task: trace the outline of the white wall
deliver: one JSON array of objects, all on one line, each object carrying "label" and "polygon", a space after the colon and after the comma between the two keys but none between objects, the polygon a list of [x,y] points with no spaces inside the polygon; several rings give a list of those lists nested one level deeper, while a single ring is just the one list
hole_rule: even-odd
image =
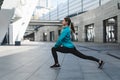
[{"label": "white wall", "polygon": [[[21,1],[19,0],[4,0],[3,4],[2,5],[1,9],[10,9],[14,8],[18,5],[18,1]],[[9,3],[9,4],[8,5],[8,3]]]},{"label": "white wall", "polygon": [[14,15],[15,16],[11,19],[13,19],[13,23],[8,26],[10,26],[9,29],[9,40],[10,44],[15,44],[15,41],[21,41],[28,25],[30,20],[31,20],[31,17],[36,6],[38,2],[38,0],[4,0],[3,4],[1,8],[2,9],[14,9],[15,10]]},{"label": "white wall", "polygon": [[18,15],[20,11],[21,12],[23,13],[20,13],[20,16],[22,17],[18,18],[20,19],[16,21],[11,24],[10,25],[10,44],[15,44],[15,41],[21,41],[25,32],[30,20],[31,20],[32,15],[36,5],[37,5],[37,0],[26,0],[26,3],[23,5],[20,4],[18,8],[17,9],[19,10]]},{"label": "white wall", "polygon": [[10,21],[13,15],[14,10],[10,10],[6,9],[4,10],[0,10],[0,44],[1,44],[5,36],[6,32],[8,32],[8,28],[10,23]]}]

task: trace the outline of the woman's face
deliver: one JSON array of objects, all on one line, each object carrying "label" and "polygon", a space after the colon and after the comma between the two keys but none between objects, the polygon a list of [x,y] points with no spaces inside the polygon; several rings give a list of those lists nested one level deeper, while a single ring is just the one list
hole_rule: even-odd
[{"label": "woman's face", "polygon": [[66,26],[68,24],[64,19],[62,22],[63,26]]}]

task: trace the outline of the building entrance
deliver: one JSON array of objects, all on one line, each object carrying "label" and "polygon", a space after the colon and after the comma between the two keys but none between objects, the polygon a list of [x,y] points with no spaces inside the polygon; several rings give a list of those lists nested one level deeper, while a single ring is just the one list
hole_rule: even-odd
[{"label": "building entrance", "polygon": [[117,41],[117,17],[112,17],[114,18],[110,18],[106,20],[105,19],[103,23],[104,25],[104,29],[103,27],[104,31],[104,42],[109,43],[116,43]]}]

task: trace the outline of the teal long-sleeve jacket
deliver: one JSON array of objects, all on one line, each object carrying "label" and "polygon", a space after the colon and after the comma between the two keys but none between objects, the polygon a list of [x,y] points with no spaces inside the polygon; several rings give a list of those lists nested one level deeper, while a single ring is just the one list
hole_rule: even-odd
[{"label": "teal long-sleeve jacket", "polygon": [[54,47],[56,48],[61,46],[69,48],[74,48],[75,47],[71,40],[71,30],[69,26],[65,26],[62,30],[62,31]]}]

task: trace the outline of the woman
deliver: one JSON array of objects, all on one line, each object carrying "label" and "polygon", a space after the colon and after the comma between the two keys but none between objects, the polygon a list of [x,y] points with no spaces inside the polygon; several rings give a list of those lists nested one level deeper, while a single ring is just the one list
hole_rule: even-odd
[{"label": "woman", "polygon": [[64,18],[63,23],[62,21],[63,26],[64,26],[60,35],[55,45],[52,49],[52,55],[54,59],[55,64],[49,67],[53,68],[56,67],[60,67],[60,65],[58,59],[57,50],[59,52],[66,53],[70,53],[78,57],[89,60],[95,61],[99,64],[98,68],[102,69],[104,62],[103,61],[98,59],[91,56],[88,56],[83,54],[77,50],[71,40],[71,32],[75,33],[74,27],[70,19],[71,18]]}]

